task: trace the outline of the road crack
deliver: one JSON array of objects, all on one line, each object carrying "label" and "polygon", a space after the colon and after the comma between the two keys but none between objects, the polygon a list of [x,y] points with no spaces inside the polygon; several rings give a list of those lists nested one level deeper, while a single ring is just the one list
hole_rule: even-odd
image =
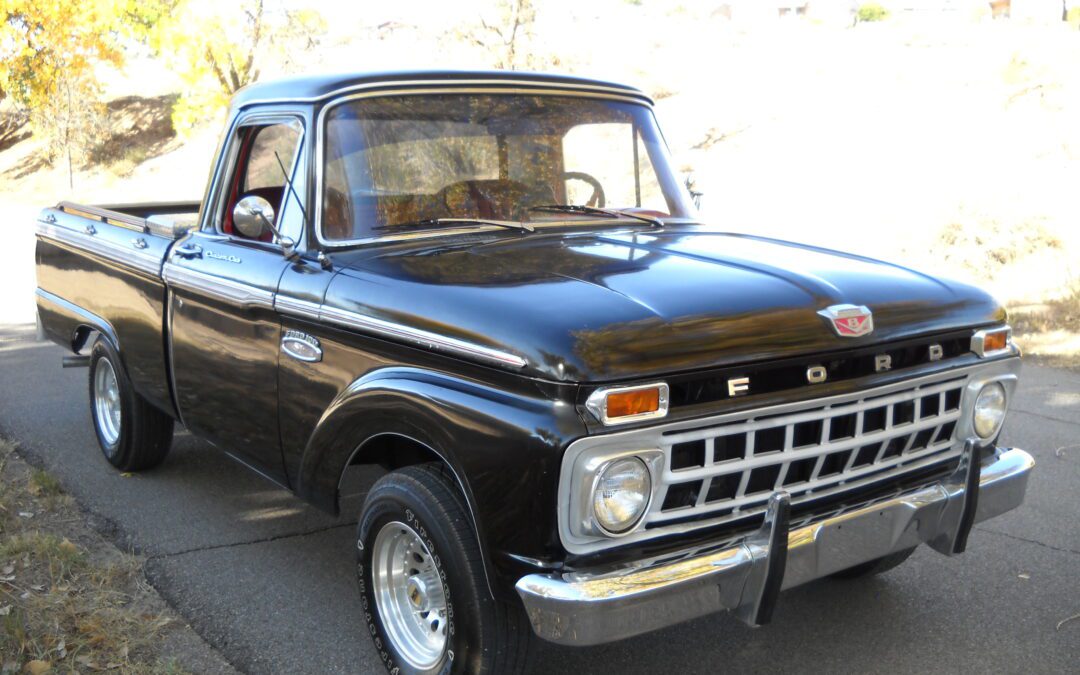
[{"label": "road crack", "polygon": [[147,561],[165,559],[195,553],[269,543],[287,539],[303,537],[347,527],[354,527],[353,523],[342,523],[320,527],[301,532],[283,534],[246,541],[217,544],[191,548],[173,552],[161,553],[146,556]]},{"label": "road crack", "polygon": [[1054,551],[1076,555],[1080,555],[1080,551],[1071,549],[1057,547],[1040,541],[1023,537],[1000,531],[988,529],[981,527],[974,527],[973,529],[979,531],[997,535],[1019,541],[1037,545]]},{"label": "road crack", "polygon": [[1010,410],[1013,412],[1028,415],[1039,418],[1072,426],[1079,426],[1075,420],[1068,420],[1023,409],[1014,407]]}]

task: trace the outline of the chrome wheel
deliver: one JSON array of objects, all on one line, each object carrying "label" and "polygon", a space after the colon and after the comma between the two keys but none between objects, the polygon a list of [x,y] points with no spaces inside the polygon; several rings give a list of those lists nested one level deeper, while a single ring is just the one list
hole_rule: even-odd
[{"label": "chrome wheel", "polygon": [[383,526],[376,536],[372,553],[372,586],[379,615],[388,637],[401,657],[417,670],[428,670],[438,664],[447,648],[447,602],[439,572],[426,545],[411,527],[395,520]]},{"label": "chrome wheel", "polygon": [[94,379],[94,394],[93,409],[98,429],[107,445],[114,446],[119,439],[121,426],[121,409],[119,389],[115,371],[109,360],[101,357],[96,364]]}]

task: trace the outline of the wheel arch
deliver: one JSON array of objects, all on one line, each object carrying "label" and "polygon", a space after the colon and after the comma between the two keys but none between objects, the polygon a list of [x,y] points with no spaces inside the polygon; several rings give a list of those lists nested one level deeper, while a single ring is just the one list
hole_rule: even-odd
[{"label": "wheel arch", "polygon": [[495,597],[501,595],[503,580],[493,560],[493,551],[501,550],[508,536],[506,522],[509,515],[539,508],[537,500],[522,489],[506,495],[507,476],[519,484],[532,486],[553,473],[568,435],[581,432],[581,421],[570,407],[559,404],[530,387],[496,386],[448,374],[411,367],[389,367],[360,378],[340,393],[321,416],[307,442],[295,471],[295,488],[299,497],[331,513],[339,514],[342,479],[347,468],[360,464],[375,464],[390,469],[433,461],[443,465],[463,496],[483,559],[488,590]]}]

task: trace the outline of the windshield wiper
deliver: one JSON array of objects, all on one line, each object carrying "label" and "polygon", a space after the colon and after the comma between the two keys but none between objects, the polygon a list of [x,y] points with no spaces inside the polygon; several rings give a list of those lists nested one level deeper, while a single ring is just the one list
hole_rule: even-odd
[{"label": "windshield wiper", "polygon": [[489,225],[531,232],[535,231],[533,226],[522,222],[475,218],[426,218],[413,221],[380,226],[373,229],[390,229],[426,226],[439,226],[457,223],[466,224]]},{"label": "windshield wiper", "polygon": [[583,205],[565,204],[545,204],[530,207],[526,210],[532,211],[574,213],[586,215],[593,215],[614,218],[628,218],[647,223],[655,227],[664,227],[664,223],[659,219],[653,217],[602,208]]}]

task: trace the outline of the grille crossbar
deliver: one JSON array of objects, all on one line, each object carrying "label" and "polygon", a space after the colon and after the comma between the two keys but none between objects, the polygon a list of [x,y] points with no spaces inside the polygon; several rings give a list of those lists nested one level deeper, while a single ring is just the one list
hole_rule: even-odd
[{"label": "grille crossbar", "polygon": [[786,489],[796,503],[853,487],[868,480],[879,480],[884,475],[897,475],[960,455],[953,436],[961,413],[960,399],[966,376],[943,382],[931,383],[887,394],[786,414],[751,418],[721,425],[666,433],[661,443],[666,459],[652,507],[647,517],[646,528],[701,517],[718,523],[762,512],[772,491]]}]

